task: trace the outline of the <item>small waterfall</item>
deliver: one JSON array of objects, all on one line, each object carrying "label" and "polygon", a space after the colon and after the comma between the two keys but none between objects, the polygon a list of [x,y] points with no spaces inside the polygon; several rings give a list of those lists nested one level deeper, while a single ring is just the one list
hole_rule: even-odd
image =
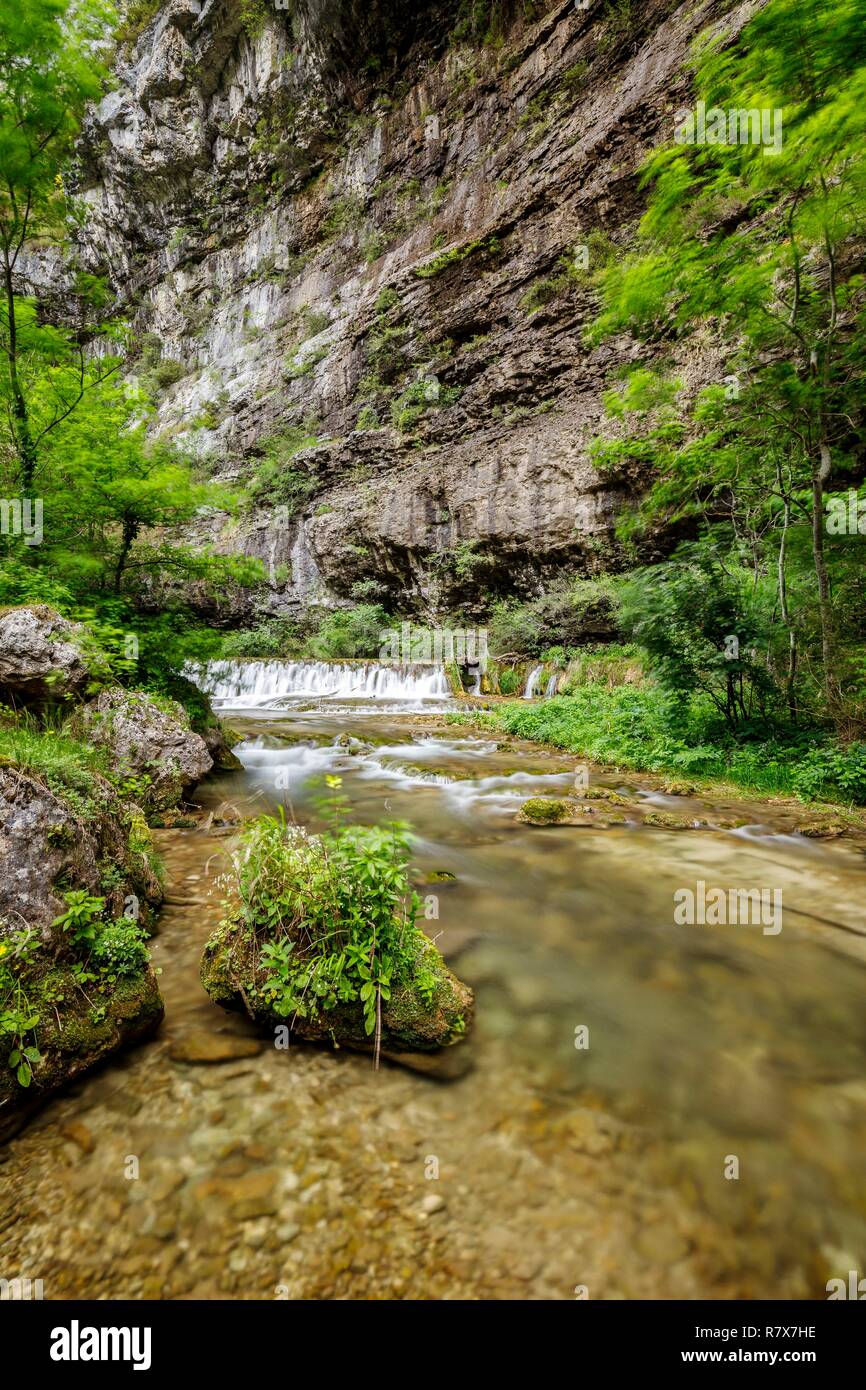
[{"label": "small waterfall", "polygon": [[248,661],[217,661],[188,667],[184,673],[205,691],[217,706],[224,709],[264,706],[287,697],[308,697],[383,700],[418,700],[447,698],[450,694],[444,668],[440,666],[403,666],[378,663],[334,663],[314,661],[252,660]]},{"label": "small waterfall", "polygon": [[524,693],[523,698],[530,699],[535,696],[537,684],[543,672],[543,665],[539,665],[530,672]]},{"label": "small waterfall", "polygon": [[481,668],[477,666],[474,670],[474,684],[472,690],[468,693],[473,696],[480,696],[482,692],[481,689]]},{"label": "small waterfall", "polygon": [[545,695],[546,698],[550,698],[556,694],[557,687],[559,679],[559,674],[554,673],[550,678],[547,684]]}]

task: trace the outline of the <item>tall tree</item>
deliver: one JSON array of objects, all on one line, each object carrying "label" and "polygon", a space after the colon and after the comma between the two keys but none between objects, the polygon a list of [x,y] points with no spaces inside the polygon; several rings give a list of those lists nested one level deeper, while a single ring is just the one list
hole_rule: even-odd
[{"label": "tall tree", "polygon": [[[866,35],[861,0],[770,0],[735,42],[722,30],[701,42],[696,52],[696,98],[724,116],[724,130],[715,117],[705,144],[688,143],[698,126],[682,121],[678,136],[651,158],[645,173],[652,190],[636,253],[603,272],[604,309],[593,331],[596,337],[624,327],[656,334],[683,334],[708,321],[730,351],[743,387],[729,408],[753,446],[762,440],[787,513],[799,505],[798,488],[805,484],[821,641],[824,696],[832,718],[841,720],[840,664],[825,532],[825,492],[835,468],[849,466],[858,449],[866,366],[866,284],[862,246],[866,231]],[[743,119],[753,111],[773,130],[773,142],[740,143]]]},{"label": "tall tree", "polygon": [[[107,72],[101,53],[113,19],[112,7],[103,0],[0,0],[0,263],[3,281],[0,317],[0,345],[6,364],[9,415],[22,491],[31,492],[37,466],[38,444],[21,363],[27,334],[22,335],[21,306],[16,294],[21,290],[21,254],[36,238],[63,239],[66,209],[61,170],[70,155],[86,104],[100,96]],[[75,394],[62,402],[59,413],[75,404]],[[83,393],[86,377],[82,355],[80,383]]]}]

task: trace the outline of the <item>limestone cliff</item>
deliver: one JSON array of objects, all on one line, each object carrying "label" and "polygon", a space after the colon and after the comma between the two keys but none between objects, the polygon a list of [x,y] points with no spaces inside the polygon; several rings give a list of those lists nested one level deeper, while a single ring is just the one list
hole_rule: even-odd
[{"label": "limestone cliff", "polygon": [[[588,351],[582,333],[595,308],[590,271],[626,245],[641,210],[636,171],[649,147],[672,134],[674,110],[687,103],[689,45],[698,32],[723,17],[736,29],[753,9],[716,0],[566,0],[528,5],[290,0],[291,10],[256,0],[166,0],[128,29],[117,58],[117,84],[89,119],[82,143],[78,191],[91,208],[78,249],[89,268],[106,270],[147,345],[141,363],[161,384],[159,428],[192,445],[220,477],[252,477],[263,453],[276,459],[277,483],[241,521],[211,520],[217,545],[260,556],[270,568],[270,610],[370,596],[415,614],[479,609],[481,594],[534,593],[566,566],[586,574],[621,564],[611,526],[633,480],[600,478],[587,456],[606,383],[645,350],[627,337]],[[665,345],[685,379],[706,379],[708,365]]]}]

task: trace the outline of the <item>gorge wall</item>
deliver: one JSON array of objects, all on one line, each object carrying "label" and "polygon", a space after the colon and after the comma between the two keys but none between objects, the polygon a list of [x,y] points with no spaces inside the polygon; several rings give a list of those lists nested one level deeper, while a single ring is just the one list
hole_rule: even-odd
[{"label": "gorge wall", "polygon": [[670,342],[651,349],[625,336],[589,350],[582,334],[597,305],[590,272],[627,246],[642,208],[636,171],[650,148],[673,133],[673,112],[689,102],[688,48],[699,31],[722,20],[735,33],[755,7],[712,0],[678,5],[671,0],[568,0],[526,6],[299,0],[280,10],[261,0],[166,0],[129,24],[117,60],[117,84],[86,122],[76,191],[90,208],[77,251],[87,269],[105,272],[144,344],[139,367],[159,384],[158,429],[195,449],[217,477],[249,479],[264,456],[274,458],[271,492],[242,517],[210,516],[197,529],[202,540],[263,559],[271,579],[266,612],[371,597],[409,614],[473,613],[498,594],[535,594],[565,569],[589,575],[622,565],[613,522],[640,476],[600,477],[587,452],[603,411],[602,392],[622,368],[661,351],[689,386],[721,371],[712,354]]}]

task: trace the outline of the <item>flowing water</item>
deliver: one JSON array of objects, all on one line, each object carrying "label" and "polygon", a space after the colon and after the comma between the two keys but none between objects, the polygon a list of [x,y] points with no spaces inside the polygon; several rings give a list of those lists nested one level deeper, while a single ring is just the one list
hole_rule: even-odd
[{"label": "flowing water", "polygon": [[[639,779],[625,789],[654,805],[709,822],[740,810],[741,829],[669,830],[641,825],[532,827],[514,819],[528,794],[559,795],[574,783],[573,759],[523,743],[502,743],[386,701],[304,701],[296,687],[293,707],[235,712],[244,770],[210,779],[196,796],[206,814],[197,829],[160,832],[170,890],[154,950],[167,1012],[160,1034],[90,1075],[44,1109],[6,1151],[0,1216],[8,1269],[44,1281],[46,1297],[573,1298],[584,1288],[591,1297],[823,1297],[830,1274],[866,1269],[866,1010],[866,922],[861,908],[866,871],[862,844],[812,842],[758,804],[707,803],[666,796]],[[283,803],[298,820],[317,828],[322,774],[337,774],[357,820],[406,819],[415,827],[415,875],[440,948],[477,995],[471,1041],[444,1054],[451,1079],[384,1066],[377,1074],[367,1057],[297,1045],[280,1052],[210,1003],[197,983],[201,947],[220,915],[218,879],[239,820]],[[675,925],[674,892],[697,883],[782,890],[783,928]],[[242,700],[244,683],[269,700],[270,678],[222,672],[225,703]],[[220,1044],[230,1059],[210,1066],[190,1063],[202,1041]],[[623,779],[598,771],[590,784],[617,789]]]}]

